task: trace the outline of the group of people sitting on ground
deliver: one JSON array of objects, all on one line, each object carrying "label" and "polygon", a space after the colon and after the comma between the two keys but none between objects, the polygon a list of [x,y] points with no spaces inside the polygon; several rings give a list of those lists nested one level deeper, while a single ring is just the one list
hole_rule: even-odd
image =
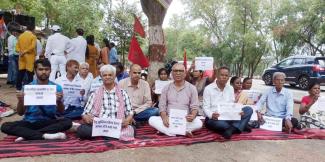
[{"label": "group of people sitting on ground", "polygon": [[[0,130],[9,135],[17,136],[16,141],[27,140],[54,139],[66,139],[64,132],[68,130],[75,131],[77,136],[82,139],[93,139],[92,133],[94,118],[112,118],[121,119],[122,125],[120,140],[129,140],[134,138],[134,131],[146,122],[159,132],[169,136],[177,136],[174,132],[170,131],[170,111],[173,109],[186,111],[186,136],[193,136],[192,132],[201,129],[204,123],[207,128],[220,134],[226,139],[230,139],[233,134],[239,134],[243,132],[250,132],[251,128],[249,124],[252,114],[257,113],[257,123],[264,123],[263,115],[283,119],[283,128],[289,133],[301,128],[324,128],[324,112],[316,112],[309,110],[318,98],[321,91],[318,83],[313,84],[309,90],[310,95],[303,98],[299,112],[302,114],[301,125],[293,115],[293,97],[291,92],[283,86],[285,82],[285,74],[280,72],[274,73],[273,78],[274,86],[261,95],[257,101],[251,101],[245,90],[251,89],[253,79],[245,78],[242,85],[241,78],[237,77],[232,78],[229,85],[227,84],[231,74],[230,69],[223,66],[216,69],[211,77],[204,77],[202,71],[197,71],[194,66],[187,71],[183,64],[177,63],[172,66],[170,75],[168,70],[163,68],[158,71],[159,80],[170,81],[157,96],[153,103],[152,96],[154,87],[150,87],[149,83],[141,78],[141,67],[136,64],[131,65],[129,73],[124,72],[124,68],[119,63],[105,65],[101,64],[97,68],[99,76],[94,79],[89,71],[89,65],[75,60],[69,60],[66,65],[66,75],[59,77],[53,82],[49,80],[51,72],[51,63],[46,59],[38,59],[33,66],[36,77],[29,85],[56,85],[56,105],[24,105],[24,91],[17,93],[18,102],[17,111],[19,115],[24,115],[23,120],[3,123]],[[239,103],[243,105],[239,114],[241,120],[223,120],[215,107],[221,103]],[[74,88],[70,89],[72,84]]]}]

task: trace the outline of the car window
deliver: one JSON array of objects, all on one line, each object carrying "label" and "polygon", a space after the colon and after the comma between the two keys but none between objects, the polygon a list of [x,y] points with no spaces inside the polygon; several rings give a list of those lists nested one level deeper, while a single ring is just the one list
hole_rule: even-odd
[{"label": "car window", "polygon": [[305,59],[303,58],[296,58],[295,60],[294,58],[292,65],[298,65],[305,64]]},{"label": "car window", "polygon": [[320,66],[325,66],[325,59],[318,59],[317,61]]},{"label": "car window", "polygon": [[278,66],[281,67],[286,67],[290,65],[292,61],[292,59],[288,59],[286,60],[285,60],[279,63]]},{"label": "car window", "polygon": [[314,64],[314,58],[306,58],[306,64]]}]

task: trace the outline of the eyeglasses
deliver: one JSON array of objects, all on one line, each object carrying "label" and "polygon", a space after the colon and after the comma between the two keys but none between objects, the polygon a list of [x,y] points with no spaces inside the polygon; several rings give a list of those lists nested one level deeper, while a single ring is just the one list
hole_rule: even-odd
[{"label": "eyeglasses", "polygon": [[171,70],[175,73],[183,73],[184,71],[185,70],[181,70],[173,69],[175,70]]},{"label": "eyeglasses", "polygon": [[141,74],[141,72],[133,72],[133,74]]}]

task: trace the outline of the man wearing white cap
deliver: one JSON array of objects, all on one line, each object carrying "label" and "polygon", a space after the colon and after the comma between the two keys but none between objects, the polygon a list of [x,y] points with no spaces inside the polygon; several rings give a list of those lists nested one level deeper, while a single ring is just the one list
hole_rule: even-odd
[{"label": "man wearing white cap", "polygon": [[51,63],[51,69],[52,69],[49,80],[54,81],[56,81],[55,80],[56,73],[59,69],[61,76],[65,76],[66,74],[65,68],[67,60],[67,53],[70,53],[74,48],[73,44],[69,38],[61,34],[61,30],[60,26],[56,25],[53,25],[51,29],[53,30],[53,35],[49,36],[48,40],[47,41],[45,52],[45,56],[49,58]]}]

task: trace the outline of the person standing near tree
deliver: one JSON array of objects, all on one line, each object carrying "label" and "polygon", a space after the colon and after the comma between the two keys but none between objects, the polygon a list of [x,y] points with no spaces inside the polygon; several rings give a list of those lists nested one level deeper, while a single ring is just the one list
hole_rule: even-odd
[{"label": "person standing near tree", "polygon": [[95,48],[94,40],[95,42],[94,37],[94,35],[90,35],[86,37],[87,45],[85,56],[86,56],[86,61],[89,65],[89,71],[94,75],[92,76],[97,77],[97,61],[99,57],[98,55],[98,51],[96,47]]},{"label": "person standing near tree", "polygon": [[87,46],[87,41],[83,38],[84,32],[84,30],[80,28],[77,28],[76,31],[77,37],[71,39],[72,44],[74,45],[74,49],[69,53],[67,61],[68,60],[75,60],[79,62],[80,63],[85,62],[85,54]]}]

